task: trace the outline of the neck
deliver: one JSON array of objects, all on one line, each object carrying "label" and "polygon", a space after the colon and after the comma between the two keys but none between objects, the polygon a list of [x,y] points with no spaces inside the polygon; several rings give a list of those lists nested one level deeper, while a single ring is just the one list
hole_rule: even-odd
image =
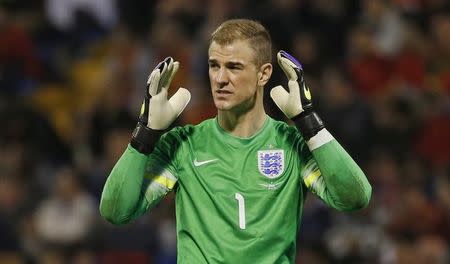
[{"label": "neck", "polygon": [[233,111],[219,111],[217,116],[219,125],[226,131],[234,136],[246,138],[250,137],[260,130],[264,123],[266,118],[266,116],[261,100],[260,104],[256,103],[254,107],[248,111],[242,112],[237,113]]}]

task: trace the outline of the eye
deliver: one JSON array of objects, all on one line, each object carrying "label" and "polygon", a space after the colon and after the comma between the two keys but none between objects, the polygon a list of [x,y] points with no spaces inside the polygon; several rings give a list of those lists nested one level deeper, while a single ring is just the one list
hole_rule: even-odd
[{"label": "eye", "polygon": [[218,69],[219,67],[219,65],[217,63],[213,62],[209,62],[208,65],[209,63],[209,68],[212,69]]},{"label": "eye", "polygon": [[244,66],[242,64],[238,63],[230,63],[226,65],[228,67],[226,68],[232,71],[238,71],[243,70]]}]

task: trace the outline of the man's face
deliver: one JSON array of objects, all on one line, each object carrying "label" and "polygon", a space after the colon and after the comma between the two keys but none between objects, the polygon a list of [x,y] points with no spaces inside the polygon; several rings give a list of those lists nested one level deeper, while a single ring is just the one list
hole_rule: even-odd
[{"label": "man's face", "polygon": [[236,40],[230,44],[220,45],[213,41],[209,48],[209,75],[212,93],[216,108],[220,111],[245,111],[251,108],[259,97],[262,97],[263,92],[261,88],[265,83],[261,82],[261,75],[262,73],[255,63],[255,52],[250,46],[248,41],[242,40]]}]

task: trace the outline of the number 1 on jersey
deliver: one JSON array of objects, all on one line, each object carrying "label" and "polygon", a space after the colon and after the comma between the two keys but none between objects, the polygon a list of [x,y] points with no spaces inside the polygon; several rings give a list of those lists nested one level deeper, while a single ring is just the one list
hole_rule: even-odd
[{"label": "number 1 on jersey", "polygon": [[245,211],[245,204],[244,197],[239,193],[235,193],[235,198],[238,202],[239,221],[239,225],[240,229],[244,229],[246,228]]}]

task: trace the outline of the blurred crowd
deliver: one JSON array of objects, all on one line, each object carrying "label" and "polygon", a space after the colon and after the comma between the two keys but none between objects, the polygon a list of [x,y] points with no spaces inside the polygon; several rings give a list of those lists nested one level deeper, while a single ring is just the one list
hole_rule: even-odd
[{"label": "blurred crowd", "polygon": [[[128,143],[136,121],[148,74],[157,62],[167,56],[172,56],[182,64],[173,82],[171,92],[182,86],[190,90],[193,99],[174,125],[195,124],[216,115],[209,88],[207,52],[209,33],[226,18],[244,17],[260,20],[272,34],[275,52],[280,49],[287,50],[302,62],[315,100],[314,104],[331,132],[361,165],[373,187],[373,195],[368,209],[353,213],[340,213],[328,208],[311,194],[307,198],[298,242],[297,263],[409,263],[450,264],[450,7],[445,0],[210,0],[159,0],[49,0],[27,1],[0,0],[0,263],[168,263],[176,263],[176,242],[173,193],[165,199],[153,211],[129,225],[116,228],[100,218],[98,210],[99,200],[106,177]],[[276,119],[287,121],[268,96],[264,103],[268,114]],[[267,88],[287,83],[283,74],[275,62],[275,72]]]}]

